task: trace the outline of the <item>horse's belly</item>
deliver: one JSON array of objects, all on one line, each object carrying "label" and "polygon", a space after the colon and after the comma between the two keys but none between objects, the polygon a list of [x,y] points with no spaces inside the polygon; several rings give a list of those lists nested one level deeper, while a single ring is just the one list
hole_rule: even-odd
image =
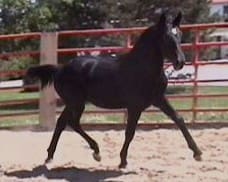
[{"label": "horse's belly", "polygon": [[125,108],[125,106],[120,102],[113,101],[107,100],[103,101],[105,100],[96,100],[98,99],[94,100],[88,101],[95,105],[102,108],[111,109],[118,109]]},{"label": "horse's belly", "polygon": [[124,108],[125,107],[124,100],[121,95],[119,90],[114,87],[105,87],[99,86],[101,87],[90,87],[88,90],[87,101],[91,102],[93,104],[99,107],[105,108],[112,109]]},{"label": "horse's belly", "polygon": [[94,97],[96,98],[91,97],[87,99],[89,100],[88,101],[93,104],[99,107],[110,109],[114,109],[125,108],[125,104],[119,100],[117,99],[113,100],[115,99],[111,99],[107,98],[109,99],[102,97]]}]

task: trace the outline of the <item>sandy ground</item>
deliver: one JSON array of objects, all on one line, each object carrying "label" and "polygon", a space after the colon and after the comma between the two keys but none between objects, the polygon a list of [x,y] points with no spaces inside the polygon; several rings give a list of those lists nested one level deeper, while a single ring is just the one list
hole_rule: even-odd
[{"label": "sandy ground", "polygon": [[192,153],[188,148],[179,130],[166,130],[162,129],[150,131],[144,131],[138,130],[129,150],[128,165],[127,169],[123,170],[118,170],[119,158],[119,153],[124,137],[123,131],[116,131],[98,132],[100,131],[87,132],[99,143],[102,159],[101,163],[94,161],[92,157],[92,152],[81,137],[72,132],[64,132],[59,142],[54,160],[46,166],[42,165],[46,155],[46,149],[51,138],[52,132],[36,132],[22,131],[18,132],[6,131],[0,131],[0,182],[11,182],[32,181],[36,182],[51,181],[93,182],[164,182],[168,181],[175,182],[197,182],[201,181],[210,182],[228,182],[228,128],[222,129],[214,129],[190,130],[203,152],[203,161],[197,163],[192,157]]}]

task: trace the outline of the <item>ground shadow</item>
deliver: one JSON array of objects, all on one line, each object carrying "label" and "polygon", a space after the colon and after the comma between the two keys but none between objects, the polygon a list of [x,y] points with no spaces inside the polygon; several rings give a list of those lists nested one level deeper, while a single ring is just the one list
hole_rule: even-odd
[{"label": "ground shadow", "polygon": [[116,180],[108,180],[108,178],[112,178],[117,177],[123,175],[132,174],[135,172],[129,172],[125,173],[117,169],[115,170],[116,169],[108,170],[110,169],[104,170],[83,169],[82,169],[74,167],[60,167],[49,169],[44,165],[40,165],[32,169],[31,171],[27,170],[21,170],[9,172],[5,172],[4,176],[5,175],[9,177],[16,177],[21,179],[38,177],[40,176],[44,176],[48,179],[62,179],[66,180],[70,182],[76,182],[74,181],[81,182],[100,182],[104,181],[109,182],[113,181],[114,182]]}]

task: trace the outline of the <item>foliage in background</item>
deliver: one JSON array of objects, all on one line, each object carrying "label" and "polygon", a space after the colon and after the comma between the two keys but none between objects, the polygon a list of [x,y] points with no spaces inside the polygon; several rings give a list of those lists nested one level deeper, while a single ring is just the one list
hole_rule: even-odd
[{"label": "foliage in background", "polygon": [[168,10],[174,14],[180,10],[183,12],[184,18],[183,23],[189,23],[187,24],[198,23],[204,23],[214,21],[214,17],[209,14],[210,9],[209,5],[210,1],[206,0],[184,0],[186,1],[178,0],[171,0],[173,1],[167,0],[124,0],[118,1],[108,0],[104,0],[100,5],[101,9],[105,12],[106,16],[105,22],[113,23],[115,27],[122,27],[143,26],[147,26],[154,23],[157,19],[161,12],[161,11]]},{"label": "foliage in background", "polygon": [[209,12],[209,5],[210,1],[206,0],[171,0],[113,0],[48,0],[50,1],[42,0],[0,0],[0,33],[5,34],[38,31],[47,31],[77,29],[105,28],[110,27],[124,27],[143,26],[147,26],[154,23],[162,10],[169,10],[174,13],[180,9],[184,15],[184,23],[204,23],[213,21],[213,17],[210,17]]},{"label": "foliage in background", "polygon": [[0,71],[9,70],[23,70],[27,68],[29,66],[34,65],[38,62],[36,60],[29,56],[24,56],[19,58],[15,57],[10,58],[10,61],[0,60],[2,62],[4,62],[4,64],[0,65]]}]

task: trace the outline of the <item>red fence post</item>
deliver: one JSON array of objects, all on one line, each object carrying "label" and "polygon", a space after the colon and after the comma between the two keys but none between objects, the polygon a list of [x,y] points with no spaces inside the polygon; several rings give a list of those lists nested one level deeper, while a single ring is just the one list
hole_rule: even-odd
[{"label": "red fence post", "polygon": [[[41,127],[42,128],[47,129],[51,129],[55,126],[56,114],[56,100],[54,88],[55,87],[51,86],[44,89],[40,92],[39,108],[40,110],[39,115],[39,119]],[[40,64],[57,64],[57,50],[58,38],[57,33],[42,33],[41,37],[40,46]]]},{"label": "red fence post", "polygon": [[194,55],[193,65],[194,67],[195,72],[194,73],[193,92],[193,96],[192,111],[193,111],[192,122],[196,122],[195,121],[197,117],[197,106],[198,96],[197,98],[198,90],[198,81],[197,83],[198,75],[198,63],[200,55],[198,48],[199,47],[197,47],[200,40],[200,31],[198,30],[196,30],[195,34],[195,38],[193,48],[195,54]]}]

